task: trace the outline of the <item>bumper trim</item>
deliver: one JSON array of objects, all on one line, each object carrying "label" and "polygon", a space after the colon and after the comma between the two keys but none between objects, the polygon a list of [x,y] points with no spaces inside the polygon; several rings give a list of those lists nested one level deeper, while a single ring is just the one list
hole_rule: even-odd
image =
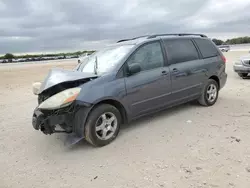
[{"label": "bumper trim", "polygon": [[66,147],[70,147],[81,141],[81,140],[85,138],[82,136],[80,136],[73,132],[73,133],[68,134],[64,142],[64,144]]}]

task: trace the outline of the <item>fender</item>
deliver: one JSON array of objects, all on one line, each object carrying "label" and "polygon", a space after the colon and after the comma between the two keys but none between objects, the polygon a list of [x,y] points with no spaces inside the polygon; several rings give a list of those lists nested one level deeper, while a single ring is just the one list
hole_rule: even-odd
[{"label": "fender", "polygon": [[125,104],[127,104],[125,99],[126,93],[127,95],[126,90],[124,78],[116,78],[114,74],[111,74],[107,75],[101,76],[93,80],[83,84],[80,87],[82,88],[80,93],[77,97],[76,100],[76,104],[81,108],[76,112],[75,116],[75,120],[73,126],[75,130],[74,132],[77,132],[81,134],[80,136],[83,136],[85,123],[90,112],[93,107],[97,104],[103,101],[110,100],[116,101],[117,102],[121,104],[124,108],[129,120],[130,115],[128,106]]},{"label": "fender", "polygon": [[93,105],[98,103],[104,100],[114,100],[119,102],[120,103],[128,110],[126,104],[125,98],[126,94],[126,90],[124,78],[117,78],[116,79],[115,74],[108,74],[110,75],[105,75],[97,78],[80,86],[82,89],[76,100],[80,102],[92,104]]}]

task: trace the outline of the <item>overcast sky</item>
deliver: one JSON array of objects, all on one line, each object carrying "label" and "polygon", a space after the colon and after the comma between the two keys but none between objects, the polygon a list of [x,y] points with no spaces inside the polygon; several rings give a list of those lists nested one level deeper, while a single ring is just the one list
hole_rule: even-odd
[{"label": "overcast sky", "polygon": [[97,49],[108,43],[118,39],[154,33],[193,32],[204,33],[211,37],[220,37],[224,39],[236,36],[250,35],[250,0],[150,0],[107,0],[103,1],[97,0],[0,0],[0,55],[9,52],[13,53],[36,52],[48,52],[71,51],[89,49]]}]

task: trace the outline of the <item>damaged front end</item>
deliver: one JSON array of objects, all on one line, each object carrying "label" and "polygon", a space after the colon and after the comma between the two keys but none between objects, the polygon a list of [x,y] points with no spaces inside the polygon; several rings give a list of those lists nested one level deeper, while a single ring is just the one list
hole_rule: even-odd
[{"label": "damaged front end", "polygon": [[80,92],[82,88],[80,86],[85,83],[97,78],[97,76],[92,74],[86,74],[81,72],[75,71],[70,71],[59,69],[52,69],[49,73],[43,83],[37,82],[33,84],[33,93],[38,96],[38,105],[34,111],[32,119],[32,124],[35,130],[41,130],[45,134],[62,133],[60,132],[71,133],[74,131],[75,120],[75,116],[80,107],[80,106],[76,104],[76,99]]},{"label": "damaged front end", "polygon": [[35,109],[33,115],[32,120],[32,124],[35,130],[40,130],[45,134],[61,133],[63,132],[68,133],[72,133],[73,128],[72,123],[74,120],[74,113],[76,110],[76,108],[74,104],[70,104],[72,105],[65,107],[61,109],[53,110],[42,110],[38,108]]}]

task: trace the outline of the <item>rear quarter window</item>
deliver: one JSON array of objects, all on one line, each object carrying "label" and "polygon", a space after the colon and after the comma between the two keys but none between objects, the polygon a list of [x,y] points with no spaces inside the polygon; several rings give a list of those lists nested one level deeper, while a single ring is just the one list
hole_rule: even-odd
[{"label": "rear quarter window", "polygon": [[214,57],[219,55],[219,53],[216,47],[215,46],[210,40],[206,39],[194,39],[195,43],[197,44],[203,58],[207,58]]}]

